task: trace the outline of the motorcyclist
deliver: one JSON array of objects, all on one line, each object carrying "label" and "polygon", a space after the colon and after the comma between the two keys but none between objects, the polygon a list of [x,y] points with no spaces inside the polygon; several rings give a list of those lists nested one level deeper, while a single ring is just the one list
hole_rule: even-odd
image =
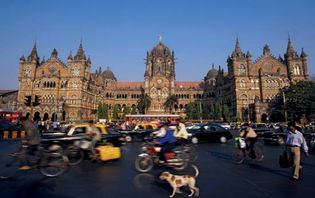
[{"label": "motorcyclist", "polygon": [[257,133],[250,127],[248,123],[244,123],[242,126],[240,133],[240,137],[245,138],[245,141],[248,146],[246,146],[246,150],[248,150],[250,151],[249,156],[253,159],[257,158],[256,157],[254,149],[254,145],[257,140]]},{"label": "motorcyclist", "polygon": [[166,158],[165,153],[172,150],[177,145],[175,145],[177,140],[176,139],[173,135],[173,131],[169,129],[168,124],[169,123],[164,123],[162,127],[165,131],[165,135],[163,137],[159,137],[156,141],[157,145],[161,147],[161,149],[159,153],[159,157],[160,163],[164,163],[166,160]]}]

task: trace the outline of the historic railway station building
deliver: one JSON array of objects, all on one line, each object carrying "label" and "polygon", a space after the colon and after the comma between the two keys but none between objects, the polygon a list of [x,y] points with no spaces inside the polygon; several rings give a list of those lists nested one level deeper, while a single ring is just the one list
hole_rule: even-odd
[{"label": "historic railway station building", "polygon": [[[208,108],[209,104],[218,101],[222,104],[227,104],[232,114],[243,120],[251,120],[260,121],[268,116],[267,107],[270,100],[279,93],[279,89],[297,81],[306,80],[308,76],[307,56],[302,49],[301,54],[298,55],[289,39],[286,52],[283,57],[274,57],[267,45],[264,46],[262,55],[257,59],[253,61],[250,52],[243,53],[238,40],[236,41],[235,48],[227,60],[227,69],[226,73],[220,66],[217,70],[213,65],[202,81],[190,82],[176,80],[175,53],[160,41],[146,56],[146,62],[143,81],[135,82],[124,82],[117,80],[113,72],[107,67],[104,71],[100,68],[93,73],[91,71],[91,60],[86,55],[81,42],[75,56],[70,53],[66,62],[60,60],[56,49],[53,50],[49,59],[40,59],[35,44],[29,56],[20,58],[18,79],[19,83],[16,110],[25,115],[31,115],[34,119],[39,118],[43,120],[54,118],[60,120],[73,121],[95,119],[99,102],[108,105],[110,114],[112,113],[114,105],[118,104],[121,108],[127,106],[136,106],[138,100],[142,94],[146,93],[153,99],[147,114],[160,114],[167,113],[163,105],[169,95],[175,95],[178,99],[178,104],[174,104],[174,113],[185,114],[185,109],[190,102],[200,102],[203,108]],[[30,98],[31,102],[29,106],[25,105],[26,98]],[[40,99],[40,105],[35,105],[37,99]]]}]

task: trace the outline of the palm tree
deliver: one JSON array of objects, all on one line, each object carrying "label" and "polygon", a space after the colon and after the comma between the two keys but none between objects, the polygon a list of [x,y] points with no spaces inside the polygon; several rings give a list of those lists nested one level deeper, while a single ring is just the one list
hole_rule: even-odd
[{"label": "palm tree", "polygon": [[176,96],[174,95],[169,95],[164,104],[165,109],[169,109],[170,113],[172,113],[173,106],[177,103],[178,103],[178,100]]},{"label": "palm tree", "polygon": [[138,101],[137,102],[137,107],[142,114],[145,114],[147,109],[150,107],[151,103],[151,97],[147,94],[142,94]]}]

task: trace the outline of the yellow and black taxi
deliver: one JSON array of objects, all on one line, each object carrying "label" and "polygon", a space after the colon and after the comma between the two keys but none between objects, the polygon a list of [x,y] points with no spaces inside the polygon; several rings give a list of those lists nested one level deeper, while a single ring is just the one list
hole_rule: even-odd
[{"label": "yellow and black taxi", "polygon": [[[74,141],[84,139],[87,131],[90,124],[88,123],[81,123],[77,124],[73,124],[68,126],[60,131],[46,133],[42,133],[42,141],[46,142],[53,141],[57,142],[56,141],[64,143],[64,144],[73,143]],[[93,124],[98,131],[102,134],[102,141],[105,142],[111,143],[115,146],[121,146],[125,141],[125,135],[115,132],[108,132],[105,125],[101,124]]]}]

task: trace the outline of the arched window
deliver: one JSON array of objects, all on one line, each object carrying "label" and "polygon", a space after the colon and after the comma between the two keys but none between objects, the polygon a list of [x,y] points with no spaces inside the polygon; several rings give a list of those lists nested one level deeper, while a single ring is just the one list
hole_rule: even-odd
[{"label": "arched window", "polygon": [[246,86],[246,82],[243,78],[240,82],[240,86],[241,88],[245,88]]},{"label": "arched window", "polygon": [[246,69],[245,64],[244,66],[243,64],[239,66],[239,75],[246,75]]}]

